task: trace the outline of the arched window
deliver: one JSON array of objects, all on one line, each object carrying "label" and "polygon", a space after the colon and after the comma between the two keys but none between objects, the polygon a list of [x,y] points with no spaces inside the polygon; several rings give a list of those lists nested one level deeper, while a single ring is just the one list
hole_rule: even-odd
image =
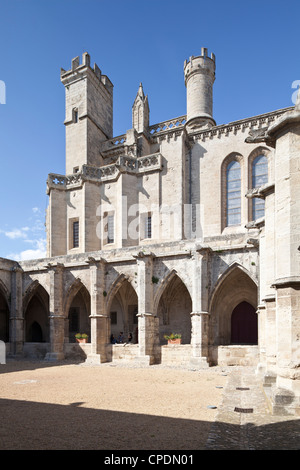
[{"label": "arched window", "polygon": [[[263,155],[258,155],[254,160],[252,164],[252,188],[257,188],[267,183],[268,181],[268,164],[267,157]],[[254,221],[264,216],[265,208],[265,204],[264,199],[258,198],[252,198],[252,217]]]},{"label": "arched window", "polygon": [[228,164],[226,174],[226,195],[227,199],[226,202],[226,206],[227,226],[239,225],[241,222],[241,170],[240,163],[234,159],[232,162]]}]

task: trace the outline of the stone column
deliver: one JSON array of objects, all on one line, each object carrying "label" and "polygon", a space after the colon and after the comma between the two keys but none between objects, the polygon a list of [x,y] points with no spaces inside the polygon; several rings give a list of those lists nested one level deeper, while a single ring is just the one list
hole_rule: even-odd
[{"label": "stone column", "polygon": [[191,338],[192,351],[191,358],[191,365],[201,368],[205,368],[209,366],[208,358],[209,354],[208,347],[208,325],[209,321],[208,302],[208,272],[209,254],[210,250],[208,247],[196,246],[195,252],[193,253],[192,260],[192,280],[193,284],[192,291],[192,302],[193,310],[191,313],[192,331]]},{"label": "stone column", "polygon": [[98,364],[111,360],[111,346],[109,341],[110,329],[110,319],[109,314],[106,310],[105,305],[105,299],[103,294],[105,283],[104,277],[105,267],[104,261],[101,259],[97,261],[93,258],[89,258],[90,270],[90,285],[91,307],[91,312],[90,316],[91,322],[91,354],[88,355],[86,362]]},{"label": "stone column", "polygon": [[153,284],[152,280],[153,272],[153,259],[154,257],[152,253],[147,253],[139,252],[135,257],[137,261],[138,281],[138,327],[139,349],[139,357],[136,359],[150,365],[158,362],[160,357],[159,338],[159,319],[154,314]]},{"label": "stone column", "polygon": [[300,331],[300,250],[299,246],[300,234],[300,156],[300,93],[294,111],[287,113],[267,131],[269,135],[275,142],[275,228],[276,232],[275,243],[275,280],[273,284],[276,290],[276,337],[277,371],[276,386],[273,391],[273,411],[277,413],[300,414],[300,349],[299,345]]},{"label": "stone column", "polygon": [[275,250],[275,239],[276,235],[275,226],[275,201],[273,175],[269,164],[269,183],[250,192],[250,197],[264,199],[265,203],[265,221],[263,226],[261,222],[252,224],[252,228],[260,229],[259,239],[251,238],[246,242],[259,247],[259,287],[258,306],[257,310],[258,316],[258,330],[259,336],[258,340],[259,350],[259,363],[257,367],[257,373],[264,376],[264,381],[267,386],[274,380],[276,365],[276,343],[274,339],[276,336],[276,315],[275,292],[273,285],[275,274],[275,267],[276,257],[274,256]]},{"label": "stone column", "polygon": [[56,265],[49,265],[50,289],[49,303],[50,327],[50,352],[46,354],[45,359],[49,361],[58,361],[64,359],[64,331],[65,319],[63,309],[63,302],[64,268],[62,264],[57,263]]},{"label": "stone column", "polygon": [[11,299],[10,322],[10,343],[11,347],[10,352],[11,355],[16,356],[21,355],[23,351],[24,339],[24,329],[23,306],[23,297],[22,280],[23,270],[19,266],[15,266],[12,268],[11,289]]}]

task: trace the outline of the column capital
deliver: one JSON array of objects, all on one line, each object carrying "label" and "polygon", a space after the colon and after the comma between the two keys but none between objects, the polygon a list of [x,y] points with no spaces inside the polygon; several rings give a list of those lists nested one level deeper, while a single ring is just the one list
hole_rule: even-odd
[{"label": "column capital", "polygon": [[206,315],[210,315],[210,312],[206,311],[194,311],[189,314],[192,316],[197,316]]},{"label": "column capital", "polygon": [[142,312],[140,313],[139,313],[135,316],[140,317],[152,317],[156,318],[157,317],[154,313],[148,312]]},{"label": "column capital", "polygon": [[61,271],[63,271],[65,267],[63,263],[62,263],[56,262],[58,263],[49,263],[46,265],[45,266],[49,272],[53,272],[55,273]]},{"label": "column capital", "polygon": [[203,255],[207,255],[213,251],[211,247],[207,245],[198,243],[196,243],[195,246],[195,251],[202,254]]},{"label": "column capital", "polygon": [[141,250],[140,249],[137,253],[133,254],[133,257],[137,260],[144,258],[149,258],[153,259],[157,256],[152,252],[148,251],[148,252]]},{"label": "column capital", "polygon": [[110,315],[106,314],[100,314],[97,313],[89,315],[89,318],[93,319],[92,318],[98,319],[96,318],[110,318]]},{"label": "column capital", "polygon": [[15,273],[22,273],[24,272],[22,268],[18,265],[14,265],[11,269],[12,272]]},{"label": "column capital", "polygon": [[102,265],[106,263],[106,261],[105,259],[101,257],[98,259],[95,258],[91,256],[89,256],[85,261],[86,263],[90,265],[94,265],[97,266]]}]

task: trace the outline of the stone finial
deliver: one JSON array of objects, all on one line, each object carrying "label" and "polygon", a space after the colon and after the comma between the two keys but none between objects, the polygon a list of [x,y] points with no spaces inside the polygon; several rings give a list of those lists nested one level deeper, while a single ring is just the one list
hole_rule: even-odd
[{"label": "stone finial", "polygon": [[148,97],[144,95],[142,83],[140,83],[138,91],[133,105],[132,112],[132,124],[134,129],[139,133],[143,132],[147,130],[149,126],[149,110]]}]

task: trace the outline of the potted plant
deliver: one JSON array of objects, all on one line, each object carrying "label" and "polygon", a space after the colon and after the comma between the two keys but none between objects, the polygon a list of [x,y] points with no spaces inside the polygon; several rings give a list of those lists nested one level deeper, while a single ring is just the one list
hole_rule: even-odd
[{"label": "potted plant", "polygon": [[168,344],[181,344],[181,334],[176,334],[172,333],[169,335],[164,335],[164,337],[168,342]]},{"label": "potted plant", "polygon": [[77,342],[80,343],[87,343],[88,339],[88,335],[86,334],[77,333],[75,336]]}]

